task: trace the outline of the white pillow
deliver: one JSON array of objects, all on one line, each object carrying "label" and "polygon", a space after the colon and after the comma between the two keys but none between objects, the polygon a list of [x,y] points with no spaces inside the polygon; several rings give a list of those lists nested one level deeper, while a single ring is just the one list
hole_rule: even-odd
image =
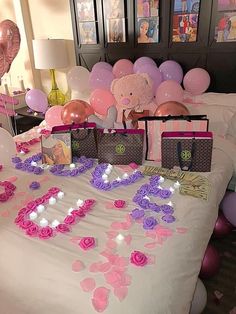
[{"label": "white pillow", "polygon": [[236,112],[236,93],[228,93],[230,94],[222,93],[205,93],[201,95],[198,95],[194,96],[190,94],[187,92],[185,92],[184,95],[184,103],[187,102],[185,103],[199,104],[216,105],[234,107]]}]

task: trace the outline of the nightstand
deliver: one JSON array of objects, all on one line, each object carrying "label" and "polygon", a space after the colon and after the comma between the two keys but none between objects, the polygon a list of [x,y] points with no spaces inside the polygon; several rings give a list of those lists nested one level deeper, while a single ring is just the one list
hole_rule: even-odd
[{"label": "nightstand", "polygon": [[21,107],[23,108],[15,109],[16,115],[15,117],[12,117],[12,123],[14,130],[16,134],[20,134],[27,131],[32,128],[38,125],[44,120],[45,116],[44,114],[40,113],[33,112],[29,112],[29,108],[27,107]]}]

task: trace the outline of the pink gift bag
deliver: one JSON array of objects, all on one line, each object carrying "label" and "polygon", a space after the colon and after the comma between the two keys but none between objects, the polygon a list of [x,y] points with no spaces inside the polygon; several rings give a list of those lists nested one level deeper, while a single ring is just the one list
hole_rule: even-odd
[{"label": "pink gift bag", "polygon": [[150,160],[161,161],[161,155],[162,157],[161,148],[161,137],[162,133],[167,131],[172,132],[182,131],[193,132],[203,132],[208,131],[208,125],[209,121],[206,115],[190,115],[186,116],[169,116],[149,117],[145,117],[138,119],[138,125],[139,129],[145,129],[145,142],[146,146],[145,159]]}]

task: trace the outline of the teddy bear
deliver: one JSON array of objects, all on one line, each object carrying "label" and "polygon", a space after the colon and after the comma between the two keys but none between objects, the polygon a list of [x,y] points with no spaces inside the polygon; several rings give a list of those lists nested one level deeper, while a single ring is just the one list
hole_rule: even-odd
[{"label": "teddy bear", "polygon": [[113,80],[111,87],[111,93],[113,94],[116,101],[116,104],[108,109],[106,117],[102,119],[96,115],[92,115],[88,117],[88,121],[96,123],[98,127],[107,128],[138,128],[138,119],[144,116],[148,116],[154,114],[157,108],[157,106],[153,99],[154,97],[152,82],[148,74],[143,73],[141,74],[133,74],[127,75],[118,79]]},{"label": "teddy bear", "polygon": [[152,85],[153,85],[152,81],[146,72],[141,74],[131,74],[112,81],[111,87],[111,91],[115,98],[117,103],[116,105],[117,109],[117,123],[128,123],[129,127],[131,122],[132,128],[137,128],[137,122],[138,118],[145,116],[153,115],[157,108],[157,106],[153,99],[154,97],[153,89]]}]

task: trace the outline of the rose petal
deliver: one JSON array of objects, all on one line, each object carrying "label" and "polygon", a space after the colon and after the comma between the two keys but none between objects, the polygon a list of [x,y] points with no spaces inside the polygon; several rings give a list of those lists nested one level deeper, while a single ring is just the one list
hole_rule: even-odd
[{"label": "rose petal", "polygon": [[97,299],[93,299],[92,297],[92,303],[94,307],[97,312],[102,312],[107,308],[108,304],[108,300],[104,301]]},{"label": "rose petal", "polygon": [[131,222],[124,222],[126,223],[121,223],[121,229],[126,230],[130,229],[130,228],[132,224]]},{"label": "rose petal", "polygon": [[108,209],[114,209],[115,207],[113,203],[114,202],[108,202],[105,204],[105,208]]},{"label": "rose petal", "polygon": [[78,243],[81,239],[81,237],[77,236],[72,238],[71,237],[70,241],[75,244],[79,244]]},{"label": "rose petal", "polygon": [[84,269],[85,267],[82,261],[78,260],[75,260],[72,264],[72,269],[74,272],[78,272]]},{"label": "rose petal", "polygon": [[107,272],[111,267],[112,266],[110,262],[105,262],[107,263],[102,263],[102,264],[98,266],[99,271],[102,272]]},{"label": "rose petal", "polygon": [[92,263],[89,268],[89,271],[92,272],[98,272],[101,270],[99,270],[101,265],[104,263],[100,262],[94,262],[96,263]]},{"label": "rose petal", "polygon": [[130,244],[132,240],[132,236],[130,235],[126,235],[128,236],[125,236],[124,240],[127,245],[131,245]]},{"label": "rose petal", "polygon": [[147,255],[148,259],[148,264],[151,265],[155,264],[156,262],[156,256],[152,255]]},{"label": "rose petal", "polygon": [[107,300],[110,292],[110,290],[105,287],[99,287],[95,289],[93,294],[93,298],[98,300],[105,301]]},{"label": "rose petal", "polygon": [[143,246],[150,249],[156,248],[155,247],[157,246],[157,242],[150,242],[152,243],[147,243]]},{"label": "rose petal", "polygon": [[90,292],[95,289],[96,285],[96,283],[94,279],[92,278],[86,278],[80,282],[80,285],[83,291],[86,292]]},{"label": "rose petal", "polygon": [[16,181],[17,180],[17,176],[13,176],[9,178],[5,181],[7,181],[11,182],[11,183]]},{"label": "rose petal", "polygon": [[118,282],[120,282],[121,278],[121,275],[117,272],[112,270],[108,272],[109,273],[104,274],[105,279],[108,284],[112,284]]},{"label": "rose petal", "polygon": [[111,248],[109,249],[113,249],[116,248],[117,244],[115,241],[110,239],[110,241],[109,239],[106,243],[106,247]]},{"label": "rose petal", "polygon": [[114,295],[118,298],[120,302],[123,300],[124,300],[128,293],[128,288],[126,287],[116,287],[118,288],[114,288]]},{"label": "rose petal", "polygon": [[49,176],[45,176],[43,177],[38,181],[41,183],[48,181],[50,179]]},{"label": "rose petal", "polygon": [[180,234],[185,234],[188,230],[189,229],[185,228],[178,227],[177,229],[176,227],[176,232]]},{"label": "rose petal", "polygon": [[111,228],[117,230],[122,229],[122,227],[123,223],[118,222],[114,222],[111,224]]},{"label": "rose petal", "polygon": [[149,238],[155,239],[156,237],[156,231],[154,230],[150,230],[145,233],[146,237],[151,237]]},{"label": "rose petal", "polygon": [[122,268],[126,266],[128,266],[129,262],[127,258],[123,257],[117,257],[114,263],[114,265]]},{"label": "rose petal", "polygon": [[118,234],[118,232],[114,231],[110,231],[106,232],[106,233],[108,237],[108,238],[112,239],[116,237]]}]

